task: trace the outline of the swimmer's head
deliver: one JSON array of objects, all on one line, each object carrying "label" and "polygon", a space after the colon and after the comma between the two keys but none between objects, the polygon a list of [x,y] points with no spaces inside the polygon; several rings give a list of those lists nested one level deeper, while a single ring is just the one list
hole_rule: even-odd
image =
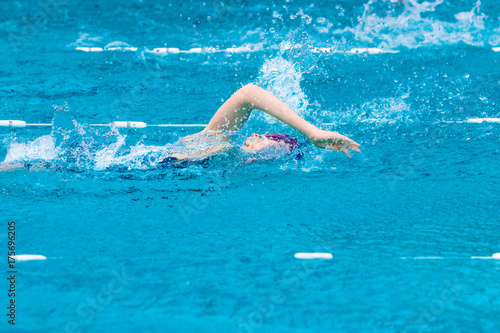
[{"label": "swimmer's head", "polygon": [[283,134],[274,133],[270,134],[262,135],[254,134],[246,140],[245,148],[251,150],[255,152],[259,151],[272,150],[280,151],[290,153],[295,149],[299,147],[298,140],[290,136]]}]

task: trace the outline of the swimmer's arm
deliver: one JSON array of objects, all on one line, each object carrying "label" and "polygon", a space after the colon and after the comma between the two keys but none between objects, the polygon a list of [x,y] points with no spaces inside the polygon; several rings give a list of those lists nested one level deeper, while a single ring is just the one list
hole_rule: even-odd
[{"label": "swimmer's arm", "polygon": [[230,131],[237,131],[245,124],[254,108],[262,111],[274,117],[287,124],[309,138],[314,132],[319,129],[299,116],[284,103],[271,93],[259,87],[252,84],[248,84],[233,94],[216,112],[203,132],[210,131],[220,133]]},{"label": "swimmer's arm", "polygon": [[349,149],[359,152],[359,144],[337,132],[324,131],[303,119],[278,98],[269,92],[255,85],[248,84],[232,95],[218,110],[212,118],[207,126],[202,132],[222,133],[229,131],[237,131],[245,124],[254,108],[262,111],[274,117],[290,126],[308,138],[312,143],[321,148],[325,148],[337,150],[341,150],[349,156]]}]

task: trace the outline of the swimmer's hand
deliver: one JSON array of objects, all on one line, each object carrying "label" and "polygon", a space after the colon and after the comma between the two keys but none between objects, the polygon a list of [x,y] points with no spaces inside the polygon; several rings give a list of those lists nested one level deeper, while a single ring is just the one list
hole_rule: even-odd
[{"label": "swimmer's hand", "polygon": [[359,153],[360,151],[360,144],[337,132],[325,131],[326,130],[317,129],[313,134],[309,136],[309,140],[317,147],[324,149],[330,149],[344,152],[349,158],[353,158],[350,154],[349,149]]}]

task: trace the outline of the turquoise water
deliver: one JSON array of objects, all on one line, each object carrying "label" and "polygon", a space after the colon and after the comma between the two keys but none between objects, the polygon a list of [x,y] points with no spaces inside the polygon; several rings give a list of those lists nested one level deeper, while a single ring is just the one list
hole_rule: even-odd
[{"label": "turquoise water", "polygon": [[[464,123],[467,118],[500,117],[499,58],[492,48],[500,45],[500,5],[494,1],[442,1],[423,3],[414,1],[264,2],[228,1],[224,2],[62,1],[3,1],[0,16],[0,118],[55,124],[48,128],[0,129],[1,248],[7,253],[7,221],[16,220],[16,254],[41,254],[48,260],[17,262],[16,331],[25,332],[481,332],[500,331],[499,260],[471,260],[500,252],[499,222],[500,184],[498,179],[500,125]],[[302,160],[283,157],[246,164],[248,156],[237,147],[250,134],[280,132],[302,137],[268,117],[256,112],[235,139],[234,149],[205,163],[160,169],[156,163],[181,136],[194,133],[194,129],[114,129],[87,125],[128,119],[153,124],[178,123],[206,123],[226,98],[246,83],[255,83],[273,92],[305,118],[324,129],[337,130],[362,144],[362,152],[352,158],[306,146]],[[234,52],[159,54],[147,52],[159,47],[238,49]],[[313,47],[342,51],[368,47],[400,52],[378,54],[315,53]],[[332,260],[295,260],[296,252],[330,252]],[[99,47],[107,49],[113,46],[138,48],[134,51],[83,52],[76,47]],[[1,279],[2,307],[7,306],[7,281]],[[12,329],[2,311],[2,331]]]}]

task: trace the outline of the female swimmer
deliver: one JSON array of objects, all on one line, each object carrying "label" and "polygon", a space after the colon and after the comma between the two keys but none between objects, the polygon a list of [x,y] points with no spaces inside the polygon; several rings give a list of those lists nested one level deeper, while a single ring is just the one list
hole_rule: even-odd
[{"label": "female swimmer", "polygon": [[[181,149],[172,148],[169,153],[169,157],[160,162],[161,166],[176,165],[180,162],[194,163],[203,162],[209,157],[231,148],[229,142],[231,133],[238,131],[248,119],[253,109],[258,109],[289,125],[303,135],[317,147],[344,152],[350,158],[350,150],[360,153],[358,143],[336,132],[322,130],[303,119],[275,96],[258,86],[248,84],[232,95],[217,111],[208,124],[200,133],[188,136],[180,139]],[[271,158],[283,154],[295,154],[300,145],[297,139],[284,134],[274,134],[261,135],[254,134],[247,139],[243,149],[248,152],[266,156]],[[25,166],[31,166],[31,164],[18,163],[8,164],[0,163],[0,171],[10,171]],[[295,156],[301,156],[300,152]]]},{"label": "female swimmer", "polygon": [[[289,125],[303,135],[317,147],[344,152],[351,159],[350,150],[360,153],[360,145],[347,137],[338,133],[319,129],[299,116],[284,103],[271,93],[253,84],[248,84],[232,95],[216,112],[208,124],[200,133],[188,136],[180,140],[188,147],[196,147],[200,141],[208,143],[208,148],[201,150],[173,152],[169,161],[196,160],[204,159],[225,150],[229,149],[227,142],[229,138],[228,134],[238,131],[248,119],[253,109],[258,109]],[[299,145],[296,139],[284,134],[272,134],[262,135],[254,134],[246,140],[244,149],[253,152],[263,152],[270,150],[292,153]]]}]

